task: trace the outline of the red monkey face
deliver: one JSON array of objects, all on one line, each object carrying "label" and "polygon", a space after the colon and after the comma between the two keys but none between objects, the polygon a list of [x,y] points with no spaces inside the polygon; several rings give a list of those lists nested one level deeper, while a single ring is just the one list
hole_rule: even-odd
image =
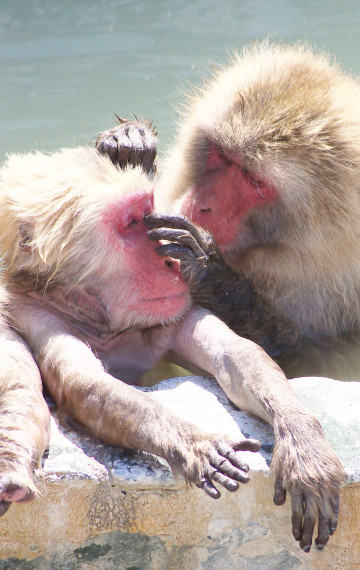
[{"label": "red monkey face", "polygon": [[161,259],[154,249],[160,244],[152,242],[147,237],[147,229],[144,222],[144,217],[153,212],[153,194],[151,190],[139,190],[106,206],[102,215],[101,232],[105,238],[107,251],[103,270],[103,299],[113,320],[125,320],[126,327],[136,325],[147,326],[170,321],[179,317],[189,305],[190,299],[188,289],[181,277],[176,263],[169,259]]},{"label": "red monkey face", "polygon": [[29,290],[40,291],[43,303],[48,299],[67,314],[71,311],[63,299],[73,293],[93,320],[102,318],[113,333],[135,326],[150,326],[168,322],[182,315],[190,303],[189,292],[174,263],[157,255],[155,251],[157,244],[148,240],[144,217],[153,210],[153,183],[140,167],[119,169],[106,157],[89,148],[67,149],[51,155],[40,153],[11,157],[2,171],[8,192],[2,196],[3,213],[10,209],[14,214],[3,219],[13,220],[13,227],[3,226],[4,255],[7,260],[9,279]]},{"label": "red monkey face", "polygon": [[241,226],[244,216],[255,207],[262,206],[274,200],[277,195],[275,188],[257,175],[253,174],[247,170],[239,157],[235,157],[233,153],[224,151],[214,144],[209,142],[207,146],[205,168],[201,178],[190,188],[181,205],[181,212],[196,223],[205,228],[214,235],[218,245],[225,247],[236,242],[241,230]]},{"label": "red monkey face", "polygon": [[[179,140],[164,169],[159,204],[169,208],[175,203],[175,211],[186,215],[212,233],[223,252],[230,256],[248,254],[251,248],[267,247],[304,248],[304,244],[316,253],[319,242],[325,246],[338,234],[343,236],[352,218],[354,194],[352,188],[358,189],[358,165],[359,85],[327,61],[326,57],[318,57],[303,48],[270,47],[265,44],[247,50],[240,56],[236,56],[228,68],[220,71],[191,99],[179,135]],[[338,214],[339,210],[345,214],[341,219]]]}]

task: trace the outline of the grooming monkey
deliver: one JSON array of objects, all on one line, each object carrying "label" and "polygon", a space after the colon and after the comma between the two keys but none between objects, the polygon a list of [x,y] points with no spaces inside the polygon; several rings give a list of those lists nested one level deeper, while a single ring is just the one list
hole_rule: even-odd
[{"label": "grooming monkey", "polygon": [[[217,315],[241,336],[253,340],[278,361],[289,377],[297,375],[327,375],[337,378],[359,378],[360,262],[359,209],[360,135],[360,85],[329,62],[328,58],[303,47],[285,47],[263,44],[246,50],[225,69],[219,71],[189,102],[179,133],[178,141],[161,170],[156,193],[157,211],[167,210],[169,215],[156,214],[146,220],[151,239],[169,242],[157,247],[158,253],[180,260],[180,268],[195,301]],[[316,514],[319,521],[319,545],[323,546],[334,527],[331,521],[337,509],[335,497],[343,474],[340,464],[322,465],[318,476],[332,479],[334,487],[317,485],[318,475],[313,474],[306,486],[293,486],[291,476],[296,462],[291,452],[285,459],[281,475],[276,478],[274,502],[279,505],[285,501],[286,489],[292,493],[293,534],[305,551],[310,549]],[[276,437],[302,440],[302,457],[319,465],[316,455],[322,448],[317,445],[314,457],[308,447],[318,436],[311,421],[294,411],[292,393],[287,384],[255,383],[249,379],[257,403],[257,411],[234,392],[227,394],[241,408],[256,413],[273,424]],[[122,161],[134,161],[131,141],[123,124],[117,129],[100,134],[96,144],[101,153],[112,148],[112,161],[123,151]],[[136,159],[146,154],[146,144],[142,135]],[[272,465],[277,469],[276,448]],[[320,497],[325,487],[327,499]],[[311,487],[311,499],[306,495]],[[242,374],[247,378],[246,366]]]},{"label": "grooming monkey", "polygon": [[[208,259],[192,268],[191,290],[195,300],[216,313],[238,333],[256,341],[278,360],[289,377],[304,375],[327,375],[335,378],[358,379],[360,370],[359,346],[360,296],[360,231],[359,216],[360,128],[359,83],[328,62],[328,58],[303,47],[285,47],[263,44],[246,50],[207,84],[191,105],[180,131],[179,140],[163,170],[158,197],[159,206],[182,214],[212,233],[218,247],[217,251],[209,237],[202,234],[200,248]],[[180,254],[189,256],[189,243]],[[185,277],[187,263],[184,258],[183,271]],[[192,261],[199,251],[193,250]]]}]

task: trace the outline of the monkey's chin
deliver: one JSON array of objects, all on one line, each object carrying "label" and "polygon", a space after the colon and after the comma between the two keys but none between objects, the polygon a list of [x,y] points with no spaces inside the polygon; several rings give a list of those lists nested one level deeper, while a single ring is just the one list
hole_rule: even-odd
[{"label": "monkey's chin", "polygon": [[244,254],[257,245],[250,233],[244,228],[240,228],[238,236],[236,242],[230,242],[221,244],[217,244],[221,253],[230,260],[233,255],[235,259],[241,257],[242,254]]},{"label": "monkey's chin", "polygon": [[145,319],[147,326],[166,325],[174,322],[181,318],[190,307],[191,303],[191,299],[188,291],[184,291],[177,294],[171,294],[153,297],[148,299],[143,299],[139,300],[134,308],[136,313],[139,315],[139,320]]}]

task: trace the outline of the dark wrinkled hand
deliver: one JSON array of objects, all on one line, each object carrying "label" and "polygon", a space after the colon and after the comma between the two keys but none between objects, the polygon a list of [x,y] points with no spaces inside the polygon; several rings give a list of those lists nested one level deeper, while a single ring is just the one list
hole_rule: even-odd
[{"label": "dark wrinkled hand", "polygon": [[260,442],[254,439],[244,439],[243,441],[236,443],[230,441],[220,440],[214,441],[207,457],[207,462],[204,466],[200,481],[196,485],[203,489],[211,498],[218,499],[221,495],[212,481],[219,483],[229,491],[234,493],[239,487],[239,483],[247,483],[249,479],[248,473],[249,467],[243,460],[238,452],[246,450],[254,452],[259,451],[261,446]]},{"label": "dark wrinkled hand", "polygon": [[259,294],[253,282],[239,269],[235,271],[225,260],[210,233],[193,223],[184,216],[151,214],[145,218],[145,224],[149,228],[148,237],[154,241],[162,240],[167,242],[154,249],[160,256],[168,256],[179,261],[180,272],[189,289],[193,302],[202,306],[214,313],[237,334],[250,339],[263,348],[271,356],[275,358],[288,352],[293,353],[300,348],[303,337],[297,325],[278,311],[271,300]]},{"label": "dark wrinkled hand", "polygon": [[141,165],[143,170],[148,173],[154,173],[156,169],[154,162],[156,157],[156,133],[151,124],[143,123],[137,120],[132,121],[117,117],[119,121],[119,125],[112,129],[103,132],[99,134],[96,140],[95,146],[99,153],[109,156],[112,162],[123,168],[128,165],[135,166]]},{"label": "dark wrinkled hand", "polygon": [[[292,517],[292,532],[295,540],[299,541],[301,549],[308,553],[311,549],[316,520],[318,524],[318,532],[315,541],[318,550],[322,550],[327,543],[330,536],[334,534],[337,526],[339,509],[339,493],[331,499],[323,492],[321,488],[312,487],[307,487],[297,483],[291,491]],[[281,478],[277,477],[275,482],[274,503],[277,505],[283,505],[286,500],[286,492],[281,483]]]},{"label": "dark wrinkled hand", "polygon": [[157,247],[156,250],[159,255],[171,257],[180,261],[180,270],[185,281],[191,286],[201,282],[208,278],[209,271],[213,270],[220,271],[222,267],[226,265],[217,247],[211,234],[202,228],[193,223],[184,216],[180,216],[152,214],[145,218],[145,224],[149,229],[148,236],[153,241],[163,240],[170,242]]}]

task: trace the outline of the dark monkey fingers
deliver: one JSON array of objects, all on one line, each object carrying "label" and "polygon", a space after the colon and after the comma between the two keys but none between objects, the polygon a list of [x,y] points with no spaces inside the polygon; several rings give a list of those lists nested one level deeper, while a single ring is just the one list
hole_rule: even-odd
[{"label": "dark monkey fingers", "polygon": [[213,483],[214,481],[220,484],[232,493],[239,488],[238,482],[243,483],[247,483],[249,479],[248,475],[249,467],[237,452],[246,450],[254,452],[259,451],[261,446],[260,442],[254,439],[249,439],[236,443],[223,440],[213,441],[213,446],[208,455],[208,463],[204,468],[201,478],[197,485],[205,491],[211,498],[218,499],[221,495]]},{"label": "dark monkey fingers", "polygon": [[233,271],[224,259],[211,234],[183,216],[153,214],[144,219],[149,230],[148,235],[151,240],[168,242],[156,248],[159,255],[172,257],[180,261],[180,268],[183,278],[189,286],[194,302],[203,306],[213,312],[238,334],[252,340],[264,348],[269,355],[275,359],[277,355],[298,350],[301,344],[301,335],[296,326],[285,317],[280,318],[279,313],[274,311],[272,304],[262,297],[258,295],[250,280],[243,274]]}]

